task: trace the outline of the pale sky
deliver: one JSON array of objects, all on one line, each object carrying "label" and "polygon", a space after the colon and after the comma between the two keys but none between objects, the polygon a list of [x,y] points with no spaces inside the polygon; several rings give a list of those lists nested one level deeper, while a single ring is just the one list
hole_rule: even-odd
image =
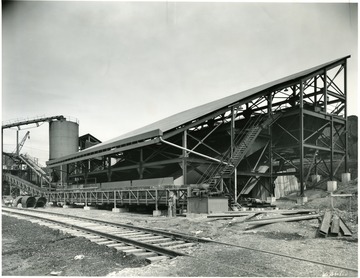
[{"label": "pale sky", "polygon": [[[72,116],[80,120],[80,135],[91,133],[103,142],[127,132],[182,111],[292,74],[347,55],[353,56],[348,60],[349,115],[357,114],[358,20],[357,4],[296,3],[180,2],[67,2],[15,2],[3,6],[2,19],[2,121],[18,118],[29,118],[41,115],[51,116],[56,115]],[[48,123],[30,130],[30,138],[24,145],[23,152],[38,157],[43,164],[48,160]],[[14,150],[16,130],[4,131],[4,151]],[[26,130],[19,132],[22,139]]]}]

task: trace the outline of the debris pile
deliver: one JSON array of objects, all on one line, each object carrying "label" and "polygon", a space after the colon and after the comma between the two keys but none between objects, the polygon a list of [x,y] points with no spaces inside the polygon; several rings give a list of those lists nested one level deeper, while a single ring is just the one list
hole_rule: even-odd
[{"label": "debris pile", "polygon": [[[281,222],[288,222],[306,220],[314,219],[322,217],[317,212],[317,210],[313,209],[289,210],[280,210],[276,209],[274,210],[268,210],[246,211],[231,212],[225,213],[208,215],[207,218],[224,219],[234,218],[238,217],[241,218],[235,222],[240,223],[245,223],[253,227],[260,225],[264,225],[269,224]],[[271,215],[271,217],[267,218],[262,217],[265,215]],[[256,217],[257,219],[252,220]]]},{"label": "debris pile", "polygon": [[243,207],[252,208],[266,208],[270,207],[274,208],[277,206],[269,202],[262,200],[254,198],[247,198],[240,201],[239,201],[241,206]]}]

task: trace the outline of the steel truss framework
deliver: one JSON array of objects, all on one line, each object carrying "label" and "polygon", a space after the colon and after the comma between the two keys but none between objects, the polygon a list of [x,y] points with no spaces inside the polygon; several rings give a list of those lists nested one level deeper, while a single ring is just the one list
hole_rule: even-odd
[{"label": "steel truss framework", "polygon": [[19,193],[12,190],[19,189],[26,195],[41,196],[46,197],[48,202],[78,203],[91,204],[112,204],[121,206],[126,205],[153,205],[156,209],[162,205],[167,206],[170,198],[169,196],[171,192],[175,193],[178,205],[182,207],[186,207],[187,195],[187,188],[181,188],[145,189],[132,189],[100,191],[95,191],[90,189],[71,191],[61,190],[63,191],[47,191],[14,175],[8,174],[4,174],[4,178],[10,185],[12,189],[10,194],[14,196]]},{"label": "steel truss framework", "polygon": [[10,195],[15,196],[15,195],[19,195],[18,192],[15,192],[15,188],[20,189],[24,194],[36,196],[45,196],[47,192],[46,190],[39,187],[16,176],[6,173],[4,174],[3,175],[3,179],[7,181],[9,184],[11,189],[10,190]]},{"label": "steel truss framework", "polygon": [[[211,191],[227,193],[236,201],[245,186],[256,183],[261,185],[267,191],[269,196],[274,194],[274,181],[277,176],[288,175],[287,170],[294,169],[301,186],[300,194],[304,196],[305,184],[311,175],[319,172],[328,179],[333,180],[340,169],[347,171],[347,118],[346,102],[347,90],[346,83],[347,67],[346,62],[348,57],[344,57],[306,74],[290,79],[254,93],[231,104],[215,110],[189,122],[182,123],[167,132],[156,130],[147,135],[104,150],[81,157],[65,159],[59,162],[49,164],[60,178],[63,185],[80,183],[90,186],[107,182],[137,180],[167,177],[172,177],[186,187],[192,184],[201,184],[208,180],[215,167],[226,164],[234,166],[230,174],[222,172],[211,187]],[[250,144],[245,144],[246,134],[256,128],[260,130]],[[241,161],[233,162],[239,146],[236,142],[244,143]],[[109,193],[94,192],[93,194],[105,194],[107,202],[113,200]],[[259,166],[267,166],[267,171],[259,172]],[[67,180],[61,180],[61,172],[66,172]],[[71,193],[59,193],[71,199]],[[127,203],[133,202],[132,197],[127,197]],[[282,115],[272,120],[274,115]],[[267,125],[262,124],[267,121]]]},{"label": "steel truss framework", "polygon": [[170,191],[175,193],[178,201],[177,200],[179,206],[186,206],[187,194],[187,188],[176,188],[172,189],[131,189],[104,191],[83,190],[71,191],[51,192],[46,195],[49,201],[54,202],[96,204],[111,204],[123,206],[124,205],[153,205],[156,207],[162,205],[167,206],[169,202],[170,196],[169,198]]}]

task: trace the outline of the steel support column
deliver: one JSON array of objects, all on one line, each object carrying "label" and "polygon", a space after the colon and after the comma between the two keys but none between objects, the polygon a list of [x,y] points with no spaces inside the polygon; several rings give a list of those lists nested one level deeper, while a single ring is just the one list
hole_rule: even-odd
[{"label": "steel support column", "polygon": [[[273,153],[272,146],[273,142],[272,137],[272,126],[271,124],[268,128],[269,140],[269,145],[268,143],[269,150],[268,155],[269,153],[269,168],[270,174],[269,183],[272,197],[275,196],[274,188],[273,183],[274,179],[273,178]],[[270,118],[272,114],[272,101],[273,97],[271,92],[268,96],[268,117]]]},{"label": "steel support column", "polygon": [[89,172],[89,165],[90,161],[89,159],[84,162],[85,166],[84,181],[85,179],[84,184],[87,185],[87,181]]},{"label": "steel support column", "polygon": [[347,62],[346,58],[343,65],[344,77],[344,86],[345,104],[344,112],[345,124],[345,140],[344,144],[345,150],[345,159],[344,163],[345,169],[345,173],[347,173],[349,171],[348,166],[348,122],[347,115],[348,117],[347,110]]},{"label": "steel support column", "polygon": [[108,166],[107,170],[107,174],[108,182],[111,182],[112,169],[111,168],[111,157],[109,156],[107,156],[107,168]]},{"label": "steel support column", "polygon": [[334,133],[334,126],[333,117],[331,116],[330,133],[330,180],[333,181],[334,179],[333,162],[334,164],[334,139],[333,141]]},{"label": "steel support column", "polygon": [[66,187],[68,187],[69,183],[69,177],[70,173],[69,164],[66,164]]},{"label": "steel support column", "polygon": [[324,73],[324,106],[325,112],[327,115],[327,105],[328,99],[327,84],[327,71],[325,68]]},{"label": "steel support column", "polygon": [[16,155],[19,156],[19,130],[16,130]]},{"label": "steel support column", "polygon": [[63,165],[61,165],[60,168],[60,182],[62,188],[63,186]]},{"label": "steel support column", "polygon": [[305,197],[304,192],[304,145],[304,111],[303,92],[304,94],[303,80],[301,80],[300,83],[300,93],[299,114],[299,146],[300,162],[299,169],[300,177],[299,175],[300,186],[301,192],[300,190],[300,195],[301,197]]},{"label": "steel support column", "polygon": [[183,168],[183,182],[185,186],[187,183],[187,160],[188,154],[186,150],[187,148],[187,130],[184,130],[183,135],[183,162],[182,160]]},{"label": "steel support column", "polygon": [[[230,131],[231,139],[231,157],[233,157],[234,148],[235,148],[234,142],[235,134],[235,110],[233,106],[231,109],[231,127]],[[237,169],[235,166],[234,173],[234,199],[236,205],[237,203]]]},{"label": "steel support column", "polygon": [[144,162],[143,159],[143,150],[141,147],[140,152],[140,158],[138,170],[139,174],[139,179],[143,179],[143,174],[144,170],[143,163]]}]

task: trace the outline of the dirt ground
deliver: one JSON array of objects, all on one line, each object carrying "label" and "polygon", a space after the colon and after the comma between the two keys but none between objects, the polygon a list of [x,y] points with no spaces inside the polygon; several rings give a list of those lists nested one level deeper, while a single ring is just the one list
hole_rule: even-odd
[{"label": "dirt ground", "polygon": [[[171,218],[163,216],[157,217],[147,214],[125,213],[115,213],[104,210],[84,210],[80,208],[73,208],[45,207],[46,210],[73,215],[85,216],[109,221],[189,234],[196,236],[241,246],[263,250],[325,263],[336,266],[354,269],[358,268],[357,191],[357,181],[347,186],[338,185],[338,193],[355,193],[350,205],[349,198],[336,197],[334,204],[334,210],[346,223],[353,233],[352,237],[329,237],[323,238],[318,236],[318,228],[321,222],[317,219],[292,222],[281,222],[249,229],[248,223],[241,223],[240,218],[220,219],[207,218],[207,215],[193,215],[186,217],[177,217]],[[187,252],[190,257],[180,257],[170,260],[148,265],[134,263],[124,268],[123,262],[117,262],[122,266],[109,268],[104,272],[95,275],[126,276],[242,276],[249,277],[259,276],[270,277],[292,277],[296,276],[309,277],[331,277],[335,276],[358,277],[357,273],[349,270],[321,265],[269,254],[256,252],[242,248],[212,244],[199,244]],[[301,205],[296,204],[296,194],[288,196],[276,202],[278,209],[297,209],[311,208],[318,209],[320,214],[331,209],[329,194],[322,190],[307,190],[308,203]],[[258,218],[270,218],[270,214],[258,215]],[[48,275],[42,271],[39,275]],[[63,272],[65,276],[71,272]],[[77,275],[81,272],[72,272]],[[45,257],[39,254],[39,258]]]},{"label": "dirt ground", "polygon": [[134,257],[120,256],[115,249],[112,249],[92,243],[84,238],[79,238],[42,226],[37,225],[27,221],[21,220],[6,216],[2,216],[2,276],[46,276],[50,275],[73,276],[104,276],[111,271],[117,271],[126,267],[138,267],[146,265],[145,261],[136,260]]}]

